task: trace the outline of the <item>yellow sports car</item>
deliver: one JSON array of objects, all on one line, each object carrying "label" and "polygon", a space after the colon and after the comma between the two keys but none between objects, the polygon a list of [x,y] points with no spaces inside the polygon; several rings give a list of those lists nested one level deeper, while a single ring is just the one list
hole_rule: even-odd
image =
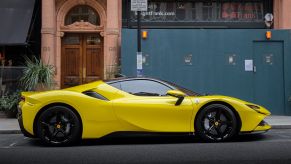
[{"label": "yellow sports car", "polygon": [[264,132],[272,128],[263,119],[271,113],[261,106],[231,97],[216,95],[200,95],[175,84],[151,78],[125,78],[106,81],[99,81],[66,89],[42,92],[23,92],[19,108],[18,120],[23,133],[27,136],[40,138],[44,143],[52,145],[65,145],[70,144],[81,139],[99,138],[114,132],[166,132],[196,134],[203,139],[207,141],[224,141],[232,138],[239,133],[256,132]]}]

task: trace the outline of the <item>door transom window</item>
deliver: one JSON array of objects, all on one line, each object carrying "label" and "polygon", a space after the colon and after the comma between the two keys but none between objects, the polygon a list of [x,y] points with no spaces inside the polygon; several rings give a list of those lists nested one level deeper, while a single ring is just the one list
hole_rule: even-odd
[{"label": "door transom window", "polygon": [[65,25],[69,25],[74,23],[77,22],[83,21],[85,22],[89,22],[94,25],[99,26],[100,24],[100,18],[98,14],[94,9],[89,6],[83,5],[79,6],[77,6],[71,9],[68,13],[65,20]]}]

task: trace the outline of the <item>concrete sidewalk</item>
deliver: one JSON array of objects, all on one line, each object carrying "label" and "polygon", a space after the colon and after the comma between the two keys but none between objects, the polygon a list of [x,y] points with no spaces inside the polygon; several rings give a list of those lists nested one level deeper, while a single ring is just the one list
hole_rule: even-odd
[{"label": "concrete sidewalk", "polygon": [[[6,118],[0,117],[0,134],[14,134],[21,133],[17,120],[17,119]],[[265,121],[269,123],[272,127],[272,129],[291,129],[291,116],[271,116],[265,119]]]},{"label": "concrete sidewalk", "polygon": [[272,129],[291,129],[291,116],[270,116],[266,118],[265,121],[272,126]]},{"label": "concrete sidewalk", "polygon": [[16,134],[21,133],[17,119],[9,118],[0,118],[0,134]]}]

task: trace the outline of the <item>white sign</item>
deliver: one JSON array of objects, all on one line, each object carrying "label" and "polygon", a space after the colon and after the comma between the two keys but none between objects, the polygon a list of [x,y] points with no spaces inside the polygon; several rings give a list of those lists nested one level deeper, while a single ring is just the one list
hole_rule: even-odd
[{"label": "white sign", "polygon": [[245,71],[253,71],[253,60],[245,60]]},{"label": "white sign", "polygon": [[137,68],[138,70],[142,70],[143,69],[142,65],[143,61],[142,52],[137,52]]},{"label": "white sign", "polygon": [[148,0],[131,0],[131,11],[147,11],[148,7]]},{"label": "white sign", "polygon": [[[158,12],[149,11],[145,12],[141,12],[141,15],[144,16],[174,16],[177,14],[174,12],[168,12],[160,11]],[[137,15],[137,12],[134,14]]]}]

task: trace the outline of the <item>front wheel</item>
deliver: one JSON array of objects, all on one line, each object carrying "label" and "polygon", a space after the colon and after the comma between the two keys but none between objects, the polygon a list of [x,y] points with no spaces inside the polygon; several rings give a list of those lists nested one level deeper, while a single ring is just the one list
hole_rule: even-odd
[{"label": "front wheel", "polygon": [[41,113],[38,119],[37,124],[37,134],[40,139],[46,144],[54,146],[62,146],[66,145],[71,144],[79,139],[81,135],[81,123],[77,115],[70,109],[66,107],[62,106],[54,106],[47,109]]},{"label": "front wheel", "polygon": [[237,119],[233,111],[228,107],[224,105],[220,104],[212,104],[208,106],[207,106],[200,111],[196,117],[197,117],[195,123],[195,128],[196,134],[197,134],[203,139],[206,141],[215,142],[225,141],[230,139],[235,135],[236,135],[238,127]]}]

